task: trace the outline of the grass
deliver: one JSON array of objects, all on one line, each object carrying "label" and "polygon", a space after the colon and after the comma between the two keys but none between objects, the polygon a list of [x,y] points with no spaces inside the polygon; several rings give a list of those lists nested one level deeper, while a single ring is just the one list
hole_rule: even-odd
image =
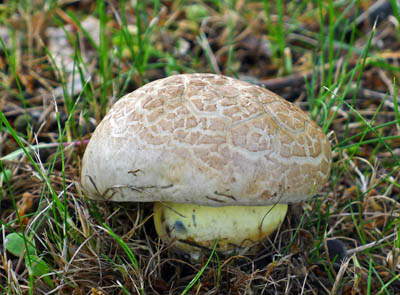
[{"label": "grass", "polygon": [[[398,95],[399,66],[397,53],[400,33],[392,19],[400,19],[397,1],[390,1],[394,17],[382,16],[358,26],[353,17],[370,8],[374,1],[278,1],[276,6],[267,1],[107,1],[86,2],[11,2],[0,5],[0,53],[0,259],[0,294],[69,294],[73,292],[97,294],[394,294],[400,293],[399,182],[400,121]],[[95,203],[86,197],[79,186],[81,158],[92,131],[114,102],[124,95],[146,83],[172,74],[186,72],[216,72],[267,85],[308,112],[330,137],[334,156],[330,180],[321,193],[299,206],[291,206],[287,217],[279,230],[260,245],[238,255],[228,256],[213,250],[196,261],[177,253],[157,238],[152,222],[151,206],[144,204]],[[12,237],[22,250],[14,253],[6,237]],[[284,80],[286,86],[274,88],[279,78]],[[347,248],[347,255],[341,257],[340,247]]]}]

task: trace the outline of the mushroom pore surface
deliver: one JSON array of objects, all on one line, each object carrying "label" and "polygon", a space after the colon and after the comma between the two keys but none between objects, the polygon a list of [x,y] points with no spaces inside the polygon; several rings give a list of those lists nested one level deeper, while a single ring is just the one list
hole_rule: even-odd
[{"label": "mushroom pore surface", "polygon": [[[100,200],[146,202],[160,202],[167,205],[156,205],[156,216],[166,216],[165,211],[175,210],[175,203],[182,203],[212,207],[237,206],[265,206],[298,202],[307,198],[321,189],[329,177],[331,158],[330,143],[320,127],[295,105],[264,88],[225,76],[210,74],[184,74],[172,76],[149,83],[122,98],[116,102],[96,129],[88,145],[83,158],[81,180],[82,186],[89,197]],[[169,224],[165,223],[163,231],[177,222],[174,218]],[[177,232],[176,226],[168,229]],[[264,216],[271,208],[266,207]],[[219,225],[210,225],[210,230],[215,227]],[[199,208],[184,209],[178,210],[194,210]]]}]

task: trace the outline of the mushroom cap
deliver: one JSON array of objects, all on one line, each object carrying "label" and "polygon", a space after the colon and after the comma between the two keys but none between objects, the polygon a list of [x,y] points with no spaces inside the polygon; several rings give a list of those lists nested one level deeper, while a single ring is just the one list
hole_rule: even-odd
[{"label": "mushroom cap", "polygon": [[329,177],[331,161],[331,150],[329,141],[319,126],[308,117],[300,108],[268,90],[258,86],[229,77],[212,74],[181,74],[154,81],[139,88],[117,101],[96,129],[87,147],[83,158],[81,180],[84,189],[90,198],[102,200],[146,202],[169,202],[188,203],[211,206],[246,205],[266,205],[297,202],[304,200],[321,189]]}]

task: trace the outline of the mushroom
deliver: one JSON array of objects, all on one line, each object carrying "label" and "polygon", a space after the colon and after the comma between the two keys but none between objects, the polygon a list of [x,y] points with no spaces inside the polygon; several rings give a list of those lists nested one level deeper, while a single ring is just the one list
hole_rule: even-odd
[{"label": "mushroom", "polygon": [[211,74],[181,74],[148,83],[122,98],[113,106],[94,132],[83,157],[81,182],[85,192],[92,199],[126,202],[154,202],[154,223],[159,236],[166,242],[175,242],[175,246],[183,251],[196,252],[203,248],[211,248],[218,239],[218,250],[229,251],[258,242],[277,229],[285,217],[288,204],[302,201],[321,190],[329,177],[331,161],[331,150],[329,141],[319,126],[308,117],[300,108],[268,90],[261,87],[226,76]]}]

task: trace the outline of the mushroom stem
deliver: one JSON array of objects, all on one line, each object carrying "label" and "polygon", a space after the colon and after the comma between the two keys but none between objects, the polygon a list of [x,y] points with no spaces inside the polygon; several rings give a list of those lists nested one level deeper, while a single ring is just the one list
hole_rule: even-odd
[{"label": "mushroom stem", "polygon": [[212,248],[217,238],[219,242],[217,249],[221,251],[228,252],[236,249],[239,247],[247,246],[262,240],[278,228],[286,215],[288,204],[279,204],[267,206],[236,206],[214,207],[180,203],[161,203],[157,202],[154,206],[154,221],[156,230],[159,236],[167,243],[176,240],[175,246],[181,250],[189,252],[197,252],[202,248]]}]

